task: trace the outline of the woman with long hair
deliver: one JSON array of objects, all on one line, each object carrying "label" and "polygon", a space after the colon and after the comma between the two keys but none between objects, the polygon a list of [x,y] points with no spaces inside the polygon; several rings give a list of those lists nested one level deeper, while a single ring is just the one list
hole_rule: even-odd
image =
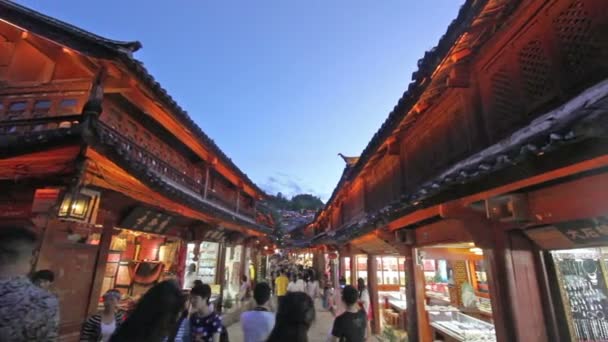
[{"label": "woman with long hair", "polygon": [[112,342],[161,342],[174,331],[179,317],[184,307],[184,296],[177,283],[173,280],[167,280],[156,285],[147,291],[137,304],[134,310],[114,334],[110,340]]},{"label": "woman with long hair", "polygon": [[307,334],[315,318],[315,311],[312,299],[305,292],[289,292],[279,304],[278,310],[276,316],[275,325],[267,341],[268,342],[308,342]]}]

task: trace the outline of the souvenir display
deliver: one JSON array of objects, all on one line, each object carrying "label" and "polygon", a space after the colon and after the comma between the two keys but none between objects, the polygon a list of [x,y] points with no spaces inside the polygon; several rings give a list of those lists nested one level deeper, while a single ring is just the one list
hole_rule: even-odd
[{"label": "souvenir display", "polygon": [[466,342],[492,342],[496,341],[496,337],[493,325],[474,318],[456,311],[428,311],[429,315],[429,319],[432,327],[459,341]]},{"label": "souvenir display", "polygon": [[606,283],[600,262],[599,253],[592,253],[596,250],[590,249],[588,250],[578,250],[566,252],[553,252],[561,282],[561,288],[567,308],[575,336],[580,341],[603,341],[608,340],[608,300]]}]

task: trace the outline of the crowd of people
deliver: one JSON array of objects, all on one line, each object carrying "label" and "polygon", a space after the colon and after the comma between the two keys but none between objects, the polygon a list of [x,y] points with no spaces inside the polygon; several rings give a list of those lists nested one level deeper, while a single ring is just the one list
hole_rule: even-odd
[{"label": "crowd of people", "polygon": [[[343,277],[335,290],[326,275],[320,282],[314,270],[293,265],[272,272],[270,283],[260,282],[251,287],[251,282],[244,276],[239,297],[242,302],[253,301],[239,316],[245,342],[306,342],[317,312],[315,302],[321,300],[323,308],[335,316],[334,324],[328,335],[328,341],[352,342],[365,341],[369,333],[368,313],[370,309],[369,298],[363,279],[359,279],[358,288],[347,285]],[[80,335],[80,342],[137,342],[141,341],[152,342],[176,341],[181,342],[226,342],[229,338],[221,316],[210,303],[212,287],[199,281],[194,282],[188,295],[184,294],[176,280],[166,280],[155,285],[142,296],[132,311],[126,313],[119,308],[120,292],[113,289],[103,294],[103,309],[85,320]],[[0,227],[0,341],[58,341],[59,309],[58,298],[48,290],[54,280],[54,272],[42,270],[30,275],[33,255],[38,243],[36,234],[24,227]]]}]

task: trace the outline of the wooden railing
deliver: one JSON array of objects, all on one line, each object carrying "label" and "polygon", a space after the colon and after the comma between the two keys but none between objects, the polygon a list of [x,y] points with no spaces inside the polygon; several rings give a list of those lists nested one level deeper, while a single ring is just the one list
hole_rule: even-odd
[{"label": "wooden railing", "polygon": [[[130,159],[135,161],[144,165],[156,174],[173,183],[197,194],[203,197],[205,183],[202,179],[198,181],[186,173],[186,171],[180,170],[156,156],[145,148],[135,143],[114,129],[102,122],[98,122],[98,130],[102,141],[110,144],[118,148],[119,153],[127,153]],[[209,189],[207,192],[207,196],[206,200],[214,202],[232,212],[236,212],[236,203]],[[241,213],[241,214],[253,218],[255,213]]]},{"label": "wooden railing", "polygon": [[68,115],[66,116],[51,116],[36,118],[12,120],[4,120],[0,121],[0,135],[22,135],[60,129],[68,129],[79,124],[82,119],[82,115]]},{"label": "wooden railing", "polygon": [[[203,179],[197,181],[185,171],[178,169],[171,165],[111,127],[98,120],[96,125],[101,141],[106,144],[113,146],[119,154],[126,154],[130,160],[143,165],[166,181],[173,183],[173,185],[203,196],[205,183]],[[14,120],[0,120],[0,136],[27,136],[76,128],[83,120],[83,115],[69,115],[67,116],[51,116]],[[236,212],[236,202],[224,197],[222,192],[213,193],[209,188],[207,200],[215,203],[232,212]],[[254,219],[256,214],[251,211],[242,211],[238,214]]]}]

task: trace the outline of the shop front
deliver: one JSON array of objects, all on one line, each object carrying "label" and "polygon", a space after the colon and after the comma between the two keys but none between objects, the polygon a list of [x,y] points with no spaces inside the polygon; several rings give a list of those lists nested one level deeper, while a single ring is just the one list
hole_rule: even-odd
[{"label": "shop front", "polygon": [[217,276],[219,255],[221,245],[218,242],[205,241],[198,243],[187,243],[186,267],[187,269],[184,276],[183,289],[189,289],[192,287],[195,280],[199,280],[206,284],[211,285],[213,289],[218,283],[218,274]]},{"label": "shop front", "polygon": [[491,303],[482,250],[471,242],[461,243],[434,245],[417,248],[419,273],[422,277],[424,292],[418,295],[424,298],[425,323],[429,325],[433,340],[450,341],[496,341],[496,335],[494,331]]},{"label": "shop front", "polygon": [[608,341],[608,219],[603,216],[590,219],[586,219],[562,222],[553,226],[534,229],[527,231],[527,235],[531,238],[543,249],[541,261],[541,266],[547,273],[546,284],[548,301],[554,310],[557,335],[568,336],[562,340],[571,341]]}]

